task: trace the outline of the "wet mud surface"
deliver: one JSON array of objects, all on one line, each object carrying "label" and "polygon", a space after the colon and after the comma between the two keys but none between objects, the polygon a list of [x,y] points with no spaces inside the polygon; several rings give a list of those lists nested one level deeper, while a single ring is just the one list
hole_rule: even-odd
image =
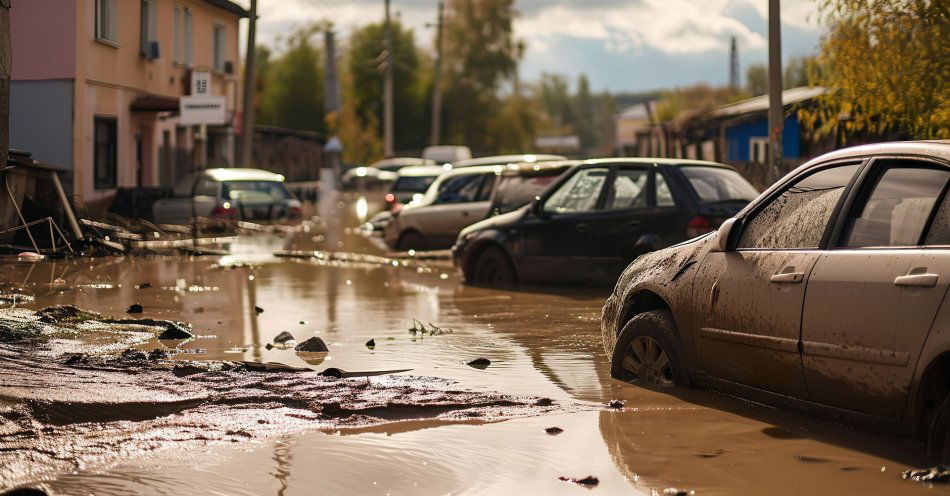
[{"label": "wet mud surface", "polygon": [[[41,323],[41,336],[22,325],[0,336],[0,491],[23,485],[42,486],[52,494],[588,494],[678,494],[918,494],[948,491],[947,486],[931,483],[942,474],[924,472],[902,477],[904,470],[923,466],[918,444],[816,420],[706,391],[653,392],[611,380],[599,324],[607,291],[572,288],[525,288],[515,292],[464,287],[445,260],[389,255],[351,230],[334,237],[320,233],[244,236],[227,248],[228,255],[185,257],[113,257],[32,263],[0,261],[0,322],[37,322],[36,310],[67,304],[101,316]],[[191,339],[159,340],[167,326],[128,322],[180,322]],[[297,352],[296,346],[318,337],[328,352]],[[142,313],[125,313],[133,303],[142,305]]]}]

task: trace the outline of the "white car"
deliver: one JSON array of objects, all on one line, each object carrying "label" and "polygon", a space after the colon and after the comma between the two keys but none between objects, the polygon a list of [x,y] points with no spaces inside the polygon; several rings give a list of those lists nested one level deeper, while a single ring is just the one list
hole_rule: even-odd
[{"label": "white car", "polygon": [[468,167],[490,165],[504,165],[518,163],[530,163],[557,160],[565,160],[566,157],[558,155],[536,154],[517,154],[513,155],[505,155],[481,157],[457,161],[452,163],[452,169]]},{"label": "white car", "polygon": [[394,212],[391,221],[384,227],[384,238],[388,246],[396,250],[448,248],[453,244],[459,232],[465,227],[486,217],[491,204],[490,199],[497,177],[505,168],[499,164],[493,166],[476,166],[448,171],[439,176],[426,191],[421,199]]},{"label": "white car", "polygon": [[188,225],[193,219],[199,217],[220,221],[246,220],[251,221],[283,221],[300,219],[302,215],[301,204],[284,186],[284,176],[263,170],[246,168],[217,168],[187,174],[173,187],[173,197],[156,201],[153,206],[153,216],[156,223]]}]

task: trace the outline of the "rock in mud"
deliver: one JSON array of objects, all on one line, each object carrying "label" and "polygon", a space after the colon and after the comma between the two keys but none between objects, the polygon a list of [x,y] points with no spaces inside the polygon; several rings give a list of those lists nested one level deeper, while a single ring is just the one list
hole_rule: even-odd
[{"label": "rock in mud", "polygon": [[607,407],[613,409],[620,409],[624,408],[625,404],[625,401],[621,400],[613,400],[607,403]]},{"label": "rock in mud", "polygon": [[590,488],[599,485],[599,478],[592,476],[588,476],[584,478],[580,479],[573,478],[562,476],[558,478],[559,480],[572,483]]},{"label": "rock in mud", "polygon": [[374,339],[370,339],[365,344],[367,348],[374,349],[376,344]]},{"label": "rock in mud", "polygon": [[258,306],[255,306],[254,309],[256,314],[259,314],[264,312],[264,309]]},{"label": "rock in mud", "polygon": [[131,305],[130,305],[126,311],[127,313],[134,314],[142,313],[143,312],[143,308],[141,304],[135,303]]},{"label": "rock in mud", "polygon": [[201,373],[208,372],[208,370],[199,366],[193,364],[183,363],[175,366],[172,370],[173,374],[177,377],[185,377],[196,374]]},{"label": "rock in mud", "polygon": [[295,347],[295,351],[300,352],[328,352],[329,350],[324,341],[319,337],[314,336],[302,342]]},{"label": "rock in mud", "polygon": [[158,337],[159,340],[181,340],[190,339],[194,338],[194,334],[186,330],[180,326],[168,326]]},{"label": "rock in mud", "polygon": [[147,282],[143,282],[143,283],[136,285],[136,289],[145,289],[150,288],[152,287],[151,283]]},{"label": "rock in mud", "polygon": [[902,473],[902,478],[906,480],[912,480],[917,482],[934,483],[946,483],[950,482],[950,467],[940,466],[939,466],[928,469],[909,469]]},{"label": "rock in mud", "polygon": [[553,405],[554,401],[550,398],[544,397],[546,398],[541,398],[536,401],[535,404],[537,406],[545,407]]},{"label": "rock in mud", "polygon": [[265,349],[269,351],[270,350],[276,347],[271,343],[266,343],[265,345]]},{"label": "rock in mud", "polygon": [[545,432],[550,435],[555,436],[560,434],[564,432],[564,430],[558,427],[550,427],[545,429]]},{"label": "rock in mud", "polygon": [[127,361],[148,361],[148,355],[142,351],[131,348],[128,348],[121,353],[121,358]]},{"label": "rock in mud", "polygon": [[283,344],[295,340],[292,334],[287,331],[281,331],[272,341],[277,344]]},{"label": "rock in mud", "polygon": [[483,370],[487,368],[487,367],[491,365],[491,361],[486,358],[477,358],[467,363],[468,366],[478,369]]},{"label": "rock in mud", "polygon": [[164,360],[169,358],[169,354],[166,350],[159,348],[155,348],[148,353],[148,359],[152,361]]}]

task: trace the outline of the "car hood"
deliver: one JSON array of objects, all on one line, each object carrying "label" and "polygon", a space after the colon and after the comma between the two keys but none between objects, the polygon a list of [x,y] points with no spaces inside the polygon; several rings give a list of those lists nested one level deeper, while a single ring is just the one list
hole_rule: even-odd
[{"label": "car hood", "polygon": [[496,229],[503,226],[510,226],[520,222],[526,213],[528,207],[526,206],[513,211],[499,215],[494,216],[475,223],[467,227],[461,231],[460,236],[464,236],[472,232],[490,229]]}]

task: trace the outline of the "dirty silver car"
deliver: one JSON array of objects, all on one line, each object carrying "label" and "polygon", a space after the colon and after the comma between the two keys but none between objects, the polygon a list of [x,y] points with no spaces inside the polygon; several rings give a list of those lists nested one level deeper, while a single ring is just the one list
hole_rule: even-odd
[{"label": "dirty silver car", "polygon": [[879,144],[840,150],[811,161],[784,177],[714,233],[638,258],[625,270],[603,310],[602,331],[614,378],[654,387],[701,385],[772,403],[822,413],[834,419],[916,436],[927,441],[928,454],[938,462],[950,461],[950,257],[950,141]]}]

